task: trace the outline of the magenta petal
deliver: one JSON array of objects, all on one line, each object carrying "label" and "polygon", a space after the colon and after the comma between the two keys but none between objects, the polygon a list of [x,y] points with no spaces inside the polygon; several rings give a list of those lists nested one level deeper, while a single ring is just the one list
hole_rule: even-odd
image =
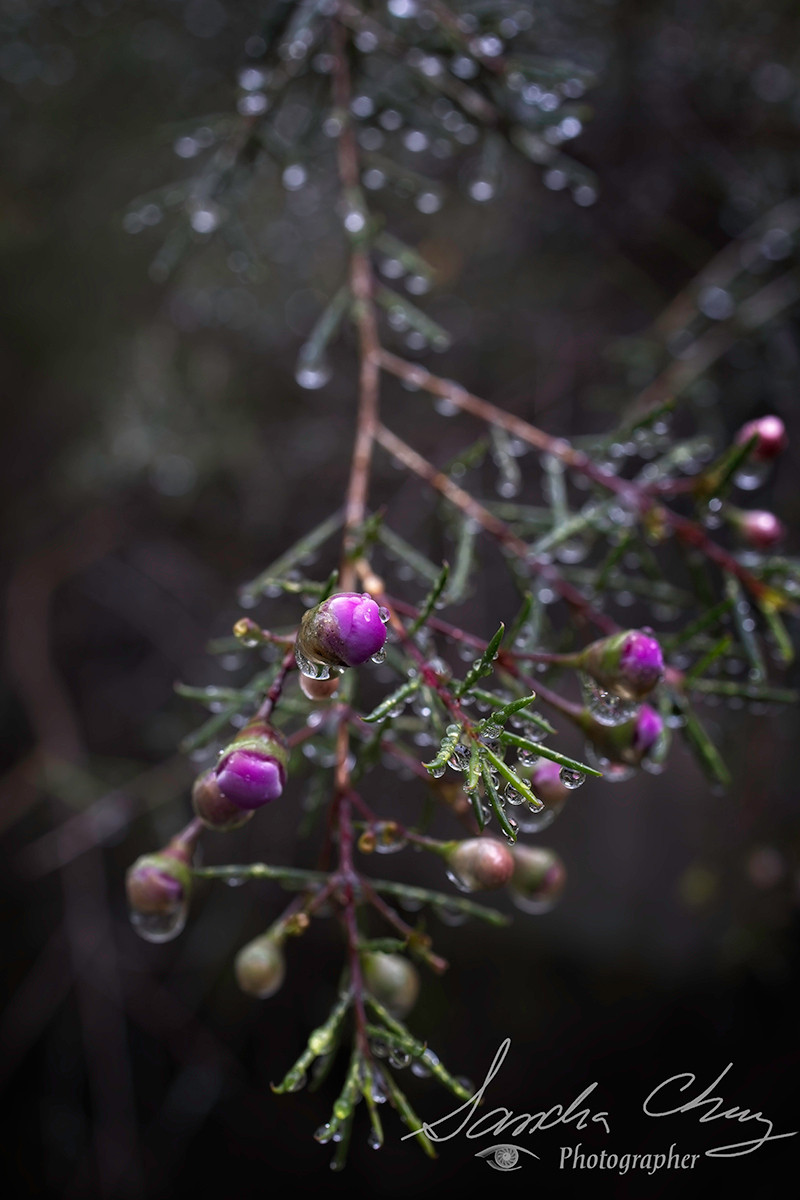
[{"label": "magenta petal", "polygon": [[369,594],[344,593],[332,597],[327,603],[327,611],[335,622],[337,650],[343,661],[352,667],[364,663],[382,648],[386,639],[386,629],[380,618],[380,608]]},{"label": "magenta petal", "polygon": [[250,750],[233,750],[216,769],[217,783],[224,796],[233,803],[244,809],[255,809],[275,799],[281,794],[285,780],[285,773],[280,763],[272,757],[259,755]]},{"label": "magenta petal", "polygon": [[663,728],[663,723],[659,714],[651,707],[647,705],[642,705],[637,718],[634,735],[634,746],[642,754],[646,754],[652,747],[661,735]]}]

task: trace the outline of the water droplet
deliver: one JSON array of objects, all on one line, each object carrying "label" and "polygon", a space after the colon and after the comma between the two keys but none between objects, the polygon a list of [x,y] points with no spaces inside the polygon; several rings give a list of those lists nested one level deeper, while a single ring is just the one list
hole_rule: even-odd
[{"label": "water droplet", "polygon": [[332,1126],[328,1123],[319,1127],[314,1134],[314,1139],[323,1144],[327,1144],[331,1139],[333,1135]]},{"label": "water droplet", "polygon": [[379,607],[379,617],[382,623],[387,624],[390,619],[390,613],[388,609],[384,607]]},{"label": "water droplet", "polygon": [[145,940],[154,943],[162,943],[172,940],[182,932],[186,922],[188,907],[185,905],[169,913],[142,913],[134,910],[130,914],[131,924],[138,935]]},{"label": "water droplet", "polygon": [[235,888],[242,886],[246,881],[246,875],[232,874],[225,877],[225,882],[228,887]]},{"label": "water droplet", "polygon": [[545,806],[540,809],[535,809],[529,804],[520,815],[519,826],[521,833],[538,833],[551,825],[563,806],[563,802],[557,807],[551,807]]},{"label": "water droplet", "polygon": [[467,894],[471,893],[474,889],[463,879],[450,869],[448,868],[446,872],[447,878],[461,891]]},{"label": "water droplet", "polygon": [[307,1080],[305,1073],[301,1072],[294,1080],[290,1082],[287,1090],[292,1093],[300,1091],[305,1087]]},{"label": "water droplet", "polygon": [[524,802],[524,798],[520,792],[510,783],[508,783],[503,792],[502,797],[504,801],[514,806],[522,804]]},{"label": "water droplet", "polygon": [[397,1069],[403,1069],[408,1066],[411,1061],[411,1056],[408,1052],[397,1047],[391,1049],[388,1058],[389,1064]]},{"label": "water droplet", "polygon": [[382,1142],[375,1130],[371,1130],[368,1136],[367,1142],[369,1147],[373,1149],[380,1149]]},{"label": "water droplet", "polygon": [[386,657],[385,650],[380,650],[371,656],[371,661],[376,664],[380,665],[385,661]]},{"label": "water droplet", "polygon": [[468,768],[470,759],[470,749],[460,744],[458,744],[449,760],[448,764],[454,771],[461,772]]},{"label": "water droplet", "polygon": [[769,473],[770,467],[769,462],[746,462],[739,471],[734,474],[733,483],[742,490],[754,490],[763,485]]},{"label": "water droplet", "polygon": [[564,766],[560,771],[560,778],[562,783],[570,790],[574,790],[581,786],[585,781],[586,776],[579,770]]},{"label": "water droplet", "polygon": [[517,749],[517,761],[520,766],[525,767],[529,767],[535,765],[540,756],[533,751],[524,747]]},{"label": "water droplet", "polygon": [[323,362],[315,363],[301,363],[298,367],[295,375],[295,379],[298,385],[306,390],[315,390],[323,387],[329,382],[332,372],[329,366]]},{"label": "water droplet", "polygon": [[446,769],[444,764],[429,768],[429,773],[435,778],[441,778],[444,774]]},{"label": "water droplet", "polygon": [[308,678],[324,680],[331,678],[331,672],[328,666],[318,663],[313,662],[309,660],[299,647],[295,644],[295,656],[298,667],[302,674]]},{"label": "water droplet", "polygon": [[212,207],[201,207],[194,210],[190,216],[190,223],[195,232],[206,235],[215,231],[219,224],[220,219],[220,215],[218,211]]}]

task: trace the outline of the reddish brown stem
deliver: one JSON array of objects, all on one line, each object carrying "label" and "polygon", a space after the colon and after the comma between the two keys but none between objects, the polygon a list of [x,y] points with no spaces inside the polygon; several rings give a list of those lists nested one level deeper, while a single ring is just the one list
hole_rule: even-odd
[{"label": "reddish brown stem", "polygon": [[[530,423],[470,393],[453,382],[437,377],[423,367],[405,361],[381,348],[380,364],[385,370],[435,395],[447,399],[457,407],[549,454],[616,495],[642,519],[648,519],[654,529],[663,528],[671,531],[685,544],[698,548],[723,570],[735,576],[757,600],[771,597],[773,591],[731,554],[711,539],[703,527],[660,503],[643,487],[603,469],[584,452],[576,449],[565,439],[553,437]],[[672,370],[677,371],[683,364],[676,364]],[[497,518],[487,514],[496,523]]]},{"label": "reddish brown stem", "polygon": [[619,627],[610,617],[596,609],[582,593],[565,579],[550,562],[532,553],[530,547],[503,522],[416,451],[380,423],[376,429],[375,438],[392,456],[425,481],[462,512],[477,523],[499,543],[544,580],[569,604],[575,615],[592,624],[605,633],[615,632]]}]

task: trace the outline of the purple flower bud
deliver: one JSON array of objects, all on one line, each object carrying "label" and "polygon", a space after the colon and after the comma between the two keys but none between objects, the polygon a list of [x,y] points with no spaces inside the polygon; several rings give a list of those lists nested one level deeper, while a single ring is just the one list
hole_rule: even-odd
[{"label": "purple flower bud", "polygon": [[752,457],[763,462],[771,461],[783,451],[788,444],[788,436],[783,422],[777,415],[768,415],[747,423],[739,431],[735,439],[738,444],[743,444],[755,437],[759,438],[752,451]]},{"label": "purple flower bud", "polygon": [[253,813],[236,804],[222,793],[214,770],[209,770],[199,777],[193,785],[192,800],[194,811],[207,828],[221,832],[231,831],[240,827],[252,818]]},{"label": "purple flower bud", "polygon": [[234,965],[235,974],[240,988],[248,994],[261,999],[269,998],[279,990],[284,980],[286,971],[285,960],[278,940],[267,933],[244,946],[237,954]]},{"label": "purple flower bud", "polygon": [[163,850],[162,853],[142,856],[127,870],[126,889],[132,923],[137,932],[148,941],[163,942],[171,939],[181,932],[185,923],[191,886],[191,874],[187,862]]},{"label": "purple flower bud", "polygon": [[542,913],[552,908],[562,893],[566,880],[566,869],[560,857],[551,850],[536,846],[516,845],[511,850],[514,861],[514,872],[508,887],[513,903],[523,911],[531,913]]},{"label": "purple flower bud", "polygon": [[664,664],[661,648],[657,640],[648,633],[638,630],[630,630],[598,640],[587,647],[578,658],[578,665],[604,688],[627,700],[639,701],[649,694],[663,678]]},{"label": "purple flower bud", "polygon": [[735,519],[735,523],[742,536],[749,545],[756,549],[767,550],[772,548],[782,541],[785,536],[786,530],[779,518],[771,512],[766,510],[748,510],[738,514]]},{"label": "purple flower bud", "polygon": [[643,703],[632,718],[614,726],[608,726],[601,723],[588,708],[583,710],[579,722],[596,750],[612,763],[639,766],[661,736],[663,729],[663,722],[660,715],[650,706]]},{"label": "purple flower bud", "polygon": [[412,963],[402,955],[379,952],[371,952],[363,955],[362,962],[365,983],[368,989],[377,1000],[386,1007],[393,1016],[402,1019],[411,1011],[418,996],[420,988],[419,975]]},{"label": "purple flower bud", "polygon": [[494,838],[481,838],[467,839],[457,844],[447,856],[448,873],[452,881],[464,891],[490,890],[504,886],[510,879],[514,869],[514,860],[507,846]]},{"label": "purple flower bud", "polygon": [[379,606],[368,593],[343,593],[332,596],[304,614],[296,640],[296,656],[301,672],[312,676],[327,677],[321,673],[333,668],[338,670],[363,664],[383,648],[386,638],[386,631]]},{"label": "purple flower bud", "polygon": [[287,749],[283,737],[263,722],[256,721],[250,723],[223,753],[214,771],[216,782],[222,795],[239,809],[254,810],[275,799],[281,794],[286,781]]}]

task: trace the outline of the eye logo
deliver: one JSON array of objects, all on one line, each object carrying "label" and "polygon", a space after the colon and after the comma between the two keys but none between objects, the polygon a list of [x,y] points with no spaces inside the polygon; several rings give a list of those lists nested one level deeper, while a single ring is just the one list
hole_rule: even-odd
[{"label": "eye logo", "polygon": [[506,1172],[520,1169],[519,1158],[521,1152],[535,1158],[539,1156],[521,1147],[510,1144],[499,1144],[480,1151],[476,1156],[485,1160],[489,1166],[496,1170]]}]

